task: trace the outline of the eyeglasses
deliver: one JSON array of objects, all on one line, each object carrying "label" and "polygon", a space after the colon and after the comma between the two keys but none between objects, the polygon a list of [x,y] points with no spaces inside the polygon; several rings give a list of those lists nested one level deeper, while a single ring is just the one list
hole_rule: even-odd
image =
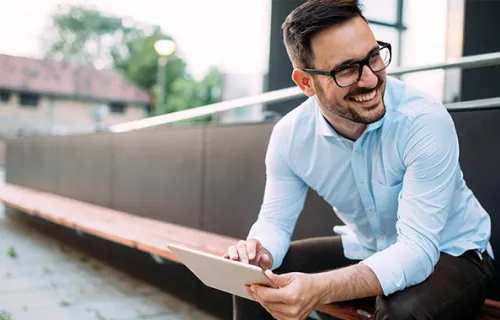
[{"label": "eyeglasses", "polygon": [[331,76],[339,87],[348,87],[358,82],[362,75],[363,66],[367,65],[373,73],[380,72],[387,68],[391,61],[392,57],[392,51],[391,44],[380,41],[376,41],[380,46],[372,52],[365,58],[361,60],[341,66],[331,70],[325,70],[302,68],[302,70],[310,74],[314,74]]}]

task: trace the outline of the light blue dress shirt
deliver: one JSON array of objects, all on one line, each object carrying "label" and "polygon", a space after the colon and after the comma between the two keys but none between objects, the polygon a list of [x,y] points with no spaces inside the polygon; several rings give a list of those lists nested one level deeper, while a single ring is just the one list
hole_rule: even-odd
[{"label": "light blue dress shirt", "polygon": [[493,257],[492,249],[489,242],[491,227],[490,217],[465,183],[459,163],[459,143],[452,118],[440,102],[408,87],[401,81],[388,77],[384,99],[386,114],[382,119],[369,125],[359,139],[354,142],[340,136],[324,119],[314,98],[309,99],[281,119],[275,126],[271,135],[265,161],[267,178],[263,202],[258,218],[247,237],[258,238],[274,259],[273,269],[280,266],[288,249],[295,224],[302,210],[308,187],[312,188],[330,204],[345,225],[333,227],[333,231],[341,236],[346,258],[360,260],[374,271],[386,295],[424,281],[432,272],[441,252],[457,256],[468,250],[486,251]]}]

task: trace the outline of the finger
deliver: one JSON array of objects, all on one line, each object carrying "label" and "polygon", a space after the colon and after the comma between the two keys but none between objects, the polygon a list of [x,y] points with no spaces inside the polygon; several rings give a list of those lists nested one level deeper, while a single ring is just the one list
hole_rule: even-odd
[{"label": "finger", "polygon": [[255,296],[255,295],[252,290],[251,290],[249,285],[245,285],[245,289],[250,296],[256,300],[258,299]]},{"label": "finger", "polygon": [[222,257],[228,259],[229,257],[229,253],[227,252],[225,252]]},{"label": "finger", "polygon": [[248,258],[251,260],[255,259],[256,255],[257,247],[257,242],[259,242],[255,239],[248,239],[247,242],[247,246]]},{"label": "finger", "polygon": [[258,264],[262,269],[267,270],[271,268],[272,266],[272,260],[268,254],[263,254],[260,258]]},{"label": "finger", "polygon": [[230,246],[228,249],[228,254],[231,260],[238,260],[239,258],[238,252],[236,248],[236,246]]},{"label": "finger", "polygon": [[267,303],[282,303],[287,300],[286,299],[286,292],[283,292],[284,290],[258,285],[252,285],[250,288],[254,295],[264,302]]},{"label": "finger", "polygon": [[294,274],[292,273],[279,274],[275,274],[270,270],[266,270],[265,273],[268,278],[276,285],[281,288],[285,287],[290,283],[292,282],[294,278]]},{"label": "finger", "polygon": [[241,262],[246,263],[248,264],[249,262],[247,250],[247,246],[245,241],[242,240],[238,242],[237,247],[238,252],[239,256]]}]

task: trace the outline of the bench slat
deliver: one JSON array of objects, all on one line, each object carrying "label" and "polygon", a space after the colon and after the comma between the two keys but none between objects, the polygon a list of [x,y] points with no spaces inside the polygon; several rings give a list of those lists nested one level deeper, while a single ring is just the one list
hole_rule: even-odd
[{"label": "bench slat", "polygon": [[229,245],[236,243],[237,239],[191,228],[142,217],[56,195],[46,193],[18,186],[6,184],[0,184],[0,200],[12,207],[60,225],[125,245],[149,252],[164,258],[178,261],[166,247],[166,243],[174,243],[205,251],[218,255],[222,255]]}]

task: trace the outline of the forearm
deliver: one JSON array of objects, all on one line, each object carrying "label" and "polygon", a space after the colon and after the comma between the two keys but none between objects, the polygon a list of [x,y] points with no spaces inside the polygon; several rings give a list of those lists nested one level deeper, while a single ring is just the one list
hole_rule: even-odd
[{"label": "forearm", "polygon": [[368,266],[361,264],[357,264],[352,266],[347,267],[322,273],[315,274],[317,284],[319,288],[319,293],[321,297],[320,304],[325,304],[342,301],[350,300],[379,295],[383,294],[383,291],[379,281],[373,271]]}]

